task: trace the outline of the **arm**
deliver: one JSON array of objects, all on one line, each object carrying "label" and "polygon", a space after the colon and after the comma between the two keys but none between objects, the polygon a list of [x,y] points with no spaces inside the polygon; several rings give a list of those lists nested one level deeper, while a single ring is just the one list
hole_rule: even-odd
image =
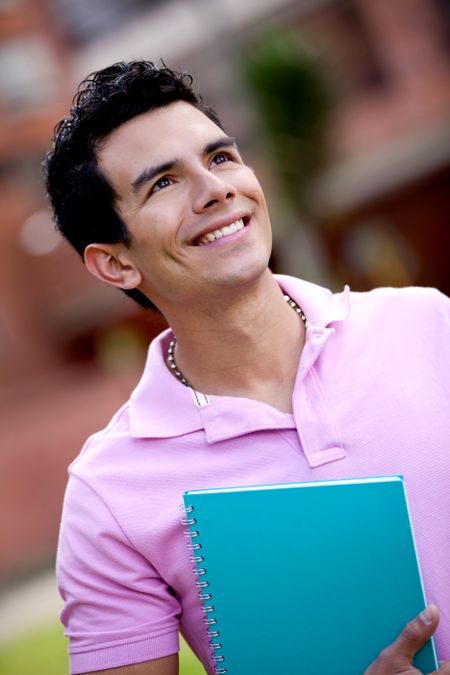
[{"label": "arm", "polygon": [[[421,614],[406,625],[397,639],[382,652],[369,668],[365,671],[364,675],[420,675],[419,671],[411,665],[414,656],[436,630],[439,620],[439,611],[434,605],[430,605]],[[444,675],[450,675],[450,661],[442,662],[440,668],[434,672]]]},{"label": "arm", "polygon": [[[74,673],[112,672],[116,666],[122,669],[122,675],[129,675],[123,669],[125,664],[142,664],[160,660],[170,654],[176,654],[179,648],[178,633],[179,602],[149,559],[133,546],[108,507],[90,487],[72,475],[66,493],[59,541],[57,573],[61,594],[65,602],[61,617],[70,641],[71,665]],[[152,662],[149,673],[159,675]],[[137,675],[146,675],[141,666],[134,666],[141,668]],[[173,675],[164,672],[160,675]]]},{"label": "arm", "polygon": [[83,675],[178,675],[179,671],[178,666],[178,654],[174,654],[166,657],[154,660],[122,667],[98,671],[90,673],[86,673]]}]

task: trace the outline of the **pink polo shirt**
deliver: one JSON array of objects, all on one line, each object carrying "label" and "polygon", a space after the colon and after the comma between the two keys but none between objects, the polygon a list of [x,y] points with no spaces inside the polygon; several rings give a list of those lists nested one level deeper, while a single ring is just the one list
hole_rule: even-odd
[{"label": "pink polo shirt", "polygon": [[406,482],[427,597],[441,608],[441,622],[435,639],[440,659],[450,659],[450,300],[437,291],[423,288],[380,289],[367,293],[336,293],[290,277],[277,277],[280,286],[305,309],[309,325],[293,395],[293,414],[285,414],[266,404],[243,398],[197,395],[176,380],[164,364],[171,332],[164,332],[151,344],[143,377],[134,392],[105,429],[91,437],[72,466],[64,504],[57,563],[58,578],[65,605],[62,616],[70,641],[72,673],[100,670],[162,657],[178,651],[178,629],[182,632],[209,672],[213,673],[203,616],[180,520],[183,491],[188,489],[394,474],[403,474]]}]

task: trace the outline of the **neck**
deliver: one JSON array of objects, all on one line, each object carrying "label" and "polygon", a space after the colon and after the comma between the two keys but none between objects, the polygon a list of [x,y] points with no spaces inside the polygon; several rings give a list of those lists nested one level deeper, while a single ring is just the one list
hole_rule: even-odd
[{"label": "neck", "polygon": [[280,289],[269,272],[260,284],[239,293],[235,291],[232,298],[226,303],[226,298],[215,299],[213,307],[196,309],[186,321],[178,315],[170,322],[177,339],[175,355],[177,365],[194,389],[210,394],[247,397],[262,401],[287,412],[291,412],[291,398],[301,352],[305,337],[305,326],[299,315],[287,304]]}]

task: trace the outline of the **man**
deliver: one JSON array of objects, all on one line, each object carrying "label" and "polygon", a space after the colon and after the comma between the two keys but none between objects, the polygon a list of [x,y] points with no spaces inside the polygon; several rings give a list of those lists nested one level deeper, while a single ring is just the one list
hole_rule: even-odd
[{"label": "man", "polygon": [[[58,575],[65,606],[62,616],[70,638],[72,673],[104,672],[125,675],[173,675],[178,672],[177,657],[179,628],[211,674],[214,669],[178,510],[184,489],[401,473],[405,476],[429,600],[440,605],[441,619],[436,638],[441,659],[450,657],[450,576],[443,541],[448,541],[450,501],[447,476],[450,406],[450,301],[436,291],[423,289],[381,290],[366,294],[339,294],[286,276],[275,279],[268,268],[272,232],[264,194],[252,170],[244,162],[233,139],[224,132],[214,111],[193,92],[190,78],[144,61],[112,65],[85,81],[69,116],[59,124],[46,164],[48,189],[59,228],[83,257],[89,271],[103,281],[125,291],[145,306],[157,306],[172,327],[152,343],[144,376],[129,400],[104,431],[93,436],[70,468],[58,554]],[[418,673],[410,664],[414,654],[436,629],[439,619],[433,604],[416,618],[368,670],[367,675]],[[450,663],[438,671],[450,673]]]}]

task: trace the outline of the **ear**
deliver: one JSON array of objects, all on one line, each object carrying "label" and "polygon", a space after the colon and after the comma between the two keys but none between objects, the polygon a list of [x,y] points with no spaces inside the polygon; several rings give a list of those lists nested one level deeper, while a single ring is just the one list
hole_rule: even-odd
[{"label": "ear", "polygon": [[142,276],[140,272],[132,263],[123,244],[89,244],[84,251],[84,261],[89,272],[104,282],[122,289],[130,289],[135,288],[141,284]]}]

